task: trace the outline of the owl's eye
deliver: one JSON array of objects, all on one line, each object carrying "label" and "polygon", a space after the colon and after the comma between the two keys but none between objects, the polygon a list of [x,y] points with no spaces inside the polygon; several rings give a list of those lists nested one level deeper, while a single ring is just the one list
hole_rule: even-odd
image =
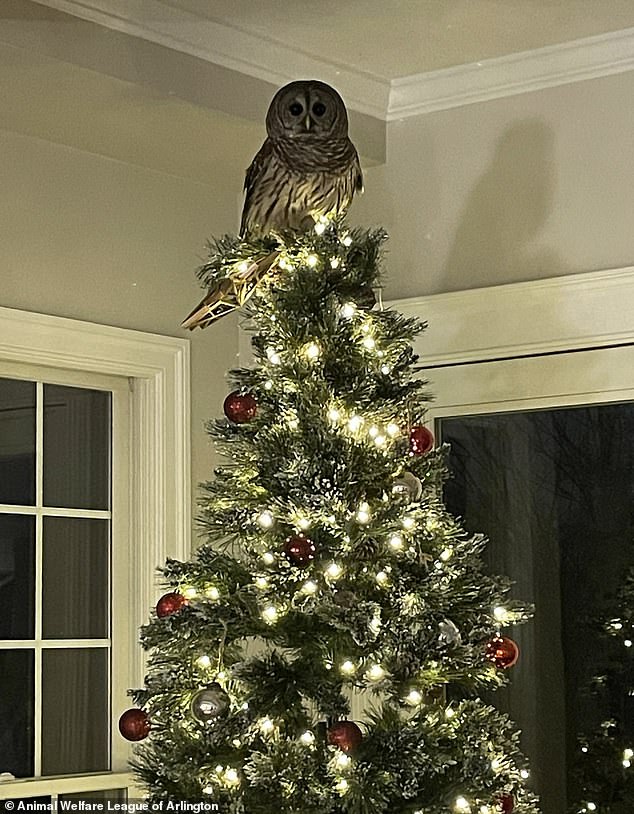
[{"label": "owl's eye", "polygon": [[303,112],[303,106],[298,102],[292,102],[288,108],[292,116],[300,116]]},{"label": "owl's eye", "polygon": [[312,111],[315,116],[319,117],[323,116],[326,111],[326,106],[321,102],[316,102],[312,107]]}]

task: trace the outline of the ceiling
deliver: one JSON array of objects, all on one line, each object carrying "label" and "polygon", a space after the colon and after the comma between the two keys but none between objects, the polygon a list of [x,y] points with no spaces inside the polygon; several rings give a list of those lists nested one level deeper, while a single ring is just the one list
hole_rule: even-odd
[{"label": "ceiling", "polygon": [[630,0],[169,0],[165,4],[302,52],[316,59],[324,59],[386,80],[390,80],[499,57],[634,27],[634,3]]}]

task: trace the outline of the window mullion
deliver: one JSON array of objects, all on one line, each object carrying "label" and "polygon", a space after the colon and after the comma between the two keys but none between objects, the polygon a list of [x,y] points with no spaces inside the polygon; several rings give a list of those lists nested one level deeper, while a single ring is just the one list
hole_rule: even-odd
[{"label": "window mullion", "polygon": [[43,497],[44,401],[44,384],[39,380],[36,384],[36,439],[35,472],[36,479],[35,502],[36,515],[35,524],[35,601],[34,617],[35,627],[34,635],[35,641],[34,664],[34,776],[41,776],[42,760],[42,651],[41,643],[42,639],[42,585],[43,519],[42,515]]}]

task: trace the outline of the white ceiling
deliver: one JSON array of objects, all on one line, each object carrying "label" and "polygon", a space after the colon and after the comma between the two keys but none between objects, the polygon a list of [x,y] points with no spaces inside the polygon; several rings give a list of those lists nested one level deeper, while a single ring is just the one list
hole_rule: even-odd
[{"label": "white ceiling", "polygon": [[499,57],[634,27],[634,2],[630,0],[166,0],[165,4],[323,60],[386,80],[394,79]]}]

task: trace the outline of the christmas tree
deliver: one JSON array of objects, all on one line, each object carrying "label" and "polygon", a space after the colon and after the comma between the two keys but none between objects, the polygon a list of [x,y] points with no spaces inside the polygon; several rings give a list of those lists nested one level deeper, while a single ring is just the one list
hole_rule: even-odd
[{"label": "christmas tree", "polygon": [[634,635],[634,569],[631,568],[618,594],[611,612],[599,626],[607,645],[607,652],[602,672],[594,677],[591,688],[594,702],[594,716],[600,719],[594,728],[579,739],[579,754],[574,774],[574,799],[581,800],[570,809],[575,814],[630,814],[634,809],[634,663],[633,659]]},{"label": "christmas tree", "polygon": [[178,800],[216,802],[222,812],[322,814],[460,814],[537,813],[536,799],[524,785],[528,774],[511,721],[477,696],[503,684],[518,656],[517,646],[501,629],[527,619],[530,610],[508,600],[509,581],[485,574],[479,557],[486,541],[467,533],[443,505],[446,449],[438,448],[425,422],[425,383],[415,375],[417,358],[410,343],[425,325],[376,304],[384,231],[349,230],[343,221],[322,220],[312,230],[248,240],[228,236],[214,243],[200,277],[207,288],[266,259],[269,269],[247,305],[256,365],[230,372],[232,391],[224,402],[226,418],[209,423],[208,432],[226,459],[203,489],[200,521],[207,538],[188,562],[169,561],[162,570],[167,591],[142,633],[142,645],[150,651],[145,688],[132,693],[137,707],[121,716],[121,732],[131,740],[149,739],[137,749],[134,766],[152,801]]}]

